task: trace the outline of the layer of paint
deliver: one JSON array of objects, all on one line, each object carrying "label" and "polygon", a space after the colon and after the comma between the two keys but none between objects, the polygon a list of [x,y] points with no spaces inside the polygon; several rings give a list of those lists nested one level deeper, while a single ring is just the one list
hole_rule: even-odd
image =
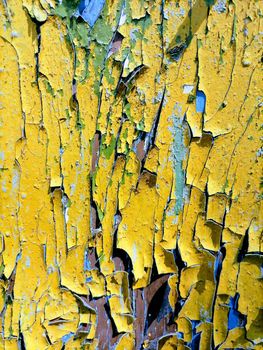
[{"label": "layer of paint", "polygon": [[230,349],[262,349],[262,337],[262,135],[262,5],[260,1],[188,0],[173,1],[121,0],[10,0],[0,2],[0,286],[0,349],[53,350]]}]

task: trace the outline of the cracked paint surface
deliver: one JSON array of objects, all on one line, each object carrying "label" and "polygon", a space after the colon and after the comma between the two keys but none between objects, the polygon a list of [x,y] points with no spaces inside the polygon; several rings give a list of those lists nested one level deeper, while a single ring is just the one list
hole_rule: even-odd
[{"label": "cracked paint surface", "polygon": [[261,1],[221,0],[157,0],[153,1],[141,0],[1,0],[0,5],[0,127],[1,139],[0,162],[0,286],[1,322],[0,349],[47,349],[160,349],[262,349],[262,229],[263,225],[262,206],[262,5]]}]

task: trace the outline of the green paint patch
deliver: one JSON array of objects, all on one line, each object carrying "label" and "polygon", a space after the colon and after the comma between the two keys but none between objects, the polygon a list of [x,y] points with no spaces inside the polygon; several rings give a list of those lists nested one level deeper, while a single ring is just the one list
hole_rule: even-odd
[{"label": "green paint patch", "polygon": [[142,131],[144,131],[145,127],[145,124],[144,119],[143,117],[139,123],[138,122],[136,126],[137,130]]},{"label": "green paint patch", "polygon": [[5,266],[4,266],[3,262],[0,266],[0,276],[2,276],[4,271]]},{"label": "green paint patch", "polygon": [[104,76],[105,76],[109,84],[113,85],[115,84],[115,80],[113,76],[112,77],[112,72],[110,72],[109,67],[106,65],[104,72]]},{"label": "green paint patch", "polygon": [[101,77],[103,71],[107,74],[106,78],[110,80],[111,80],[110,74],[108,70],[106,69],[105,68],[105,58],[107,54],[107,47],[106,45],[98,44],[96,41],[96,45],[94,49],[94,53],[92,59],[94,69],[96,77],[93,87],[94,88],[94,92],[99,99],[100,95],[100,91]]},{"label": "green paint patch", "polygon": [[105,18],[99,18],[94,26],[93,31],[92,29],[91,35],[92,39],[94,39],[100,44],[107,45],[109,44],[111,40],[113,35],[113,31],[110,25],[105,20]]},{"label": "green paint patch", "polygon": [[100,97],[100,81],[98,80],[97,79],[94,83],[93,88],[94,94],[98,97]]},{"label": "green paint patch", "polygon": [[104,217],[104,213],[103,212],[99,206],[97,206],[98,216],[100,221],[102,221]]},{"label": "green paint patch", "polygon": [[84,22],[77,22],[77,20],[75,18],[72,23],[73,23],[71,31],[72,31],[72,36],[78,40],[80,46],[83,47],[88,47],[90,43],[89,31],[90,31],[88,24]]},{"label": "green paint patch", "polygon": [[130,103],[126,103],[124,107],[124,112],[128,118],[128,119],[132,121],[133,119],[131,115],[131,107]]},{"label": "green paint patch", "polygon": [[227,178],[225,182],[225,183],[222,189],[222,191],[224,194],[226,189],[229,185],[229,182]]},{"label": "green paint patch", "polygon": [[101,252],[98,258],[98,262],[99,260],[101,264],[105,259],[105,255],[102,251],[102,254]]},{"label": "green paint patch", "polygon": [[45,79],[44,81],[45,87],[48,93],[50,93],[54,98],[55,94],[54,90],[48,80]]},{"label": "green paint patch", "polygon": [[70,44],[79,45],[79,46],[88,48],[90,43],[90,28],[87,23],[83,21],[79,21],[78,18],[74,17],[74,14],[76,11],[81,0],[63,0],[61,4],[57,5],[55,9],[52,11],[52,15],[55,15],[62,18],[67,28],[67,32],[66,39]]},{"label": "green paint patch", "polygon": [[153,22],[152,21],[151,16],[147,14],[145,17],[144,22],[144,30],[150,28]]},{"label": "green paint patch", "polygon": [[63,18],[72,16],[76,10],[80,2],[80,0],[64,0],[53,10],[53,14],[54,14]]},{"label": "green paint patch", "polygon": [[112,137],[110,142],[109,145],[105,145],[103,142],[103,139],[102,142],[101,149],[101,153],[105,155],[106,159],[110,159],[110,158],[114,151],[116,144],[116,139],[113,137]]},{"label": "green paint patch", "polygon": [[123,138],[126,139],[127,139],[128,135],[128,129],[127,127],[123,133]]},{"label": "green paint patch", "polygon": [[77,111],[77,116],[76,125],[76,129],[80,131],[81,130],[85,128],[85,125],[80,115],[80,113],[81,112]]},{"label": "green paint patch", "polygon": [[69,110],[70,109],[67,109],[65,110],[66,114],[66,119],[69,120],[70,120],[71,116]]},{"label": "green paint patch", "polygon": [[200,48],[203,46],[202,40],[200,39],[198,39],[197,42],[197,47]]},{"label": "green paint patch", "polygon": [[187,103],[190,103],[188,104],[194,103],[194,102],[196,98],[196,96],[192,94],[189,94],[187,101]]},{"label": "green paint patch", "polygon": [[126,176],[127,177],[132,177],[134,174],[133,173],[128,171],[125,169],[123,173],[121,181],[121,185],[124,185],[125,183]]}]

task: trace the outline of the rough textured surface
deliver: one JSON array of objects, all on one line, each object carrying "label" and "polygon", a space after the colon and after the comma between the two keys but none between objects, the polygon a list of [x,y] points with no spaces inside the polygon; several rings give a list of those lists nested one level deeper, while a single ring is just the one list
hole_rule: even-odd
[{"label": "rough textured surface", "polygon": [[260,114],[262,87],[262,1],[222,0],[171,1],[123,0],[1,0],[0,5],[0,66],[1,198],[0,233],[0,292],[1,325],[0,350],[125,349],[262,349],[262,240],[262,118]]}]

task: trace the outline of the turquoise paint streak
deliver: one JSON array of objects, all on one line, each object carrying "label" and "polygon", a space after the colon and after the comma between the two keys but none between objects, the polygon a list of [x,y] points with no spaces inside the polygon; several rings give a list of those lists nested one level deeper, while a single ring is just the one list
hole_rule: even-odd
[{"label": "turquoise paint streak", "polygon": [[176,103],[174,107],[172,117],[171,115],[170,119],[173,125],[169,127],[173,137],[173,142],[171,146],[171,159],[175,176],[175,195],[176,199],[175,210],[176,216],[182,211],[184,204],[184,200],[186,191],[185,176],[185,171],[183,168],[183,162],[186,157],[187,153],[187,149],[185,145],[184,137],[186,126],[184,120],[184,115],[182,111],[182,108],[179,103]]}]

